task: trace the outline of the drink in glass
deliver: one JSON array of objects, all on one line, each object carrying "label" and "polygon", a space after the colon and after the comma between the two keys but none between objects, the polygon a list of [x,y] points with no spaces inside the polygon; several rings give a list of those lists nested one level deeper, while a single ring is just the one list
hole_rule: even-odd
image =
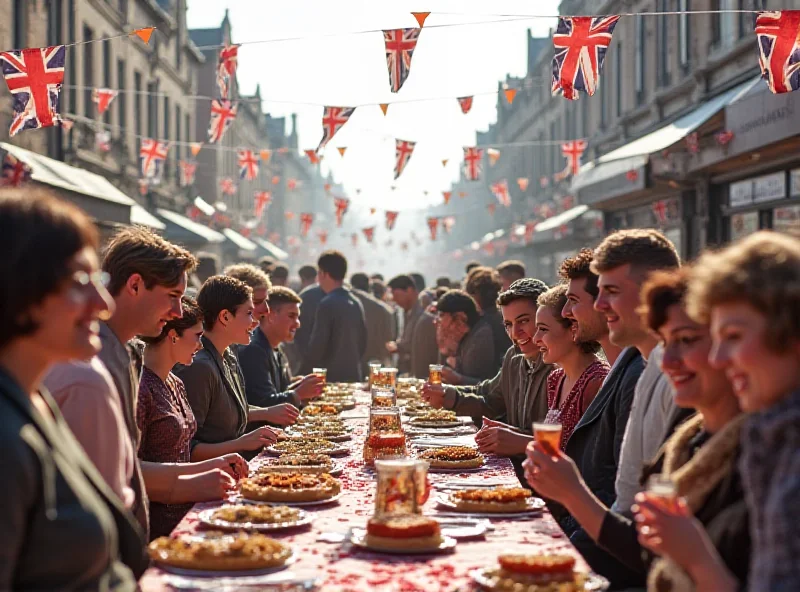
[{"label": "drink in glass", "polygon": [[372,407],[370,411],[369,430],[364,446],[363,457],[365,464],[369,466],[377,459],[388,459],[404,457],[407,453],[406,444],[406,438],[402,428],[399,407]]},{"label": "drink in glass", "polygon": [[396,389],[396,382],[398,370],[395,368],[380,368],[380,374],[381,386],[387,388]]},{"label": "drink in glass", "polygon": [[397,403],[395,391],[387,388],[379,387],[373,387],[371,391],[371,403],[373,407],[394,407]]},{"label": "drink in glass", "polygon": [[560,449],[560,443],[562,432],[562,424],[557,424],[543,423],[535,422],[533,425],[533,432],[535,441],[541,443],[548,452],[554,454]]},{"label": "drink in glass", "polygon": [[645,495],[651,501],[669,510],[675,509],[677,502],[678,494],[676,485],[668,475],[662,474],[653,474],[648,478]]},{"label": "drink in glass", "polygon": [[316,376],[321,379],[323,390],[327,385],[327,368],[314,368],[312,373]]},{"label": "drink in glass", "polygon": [[375,465],[377,476],[377,487],[375,499],[375,517],[379,517],[387,514],[402,515],[422,513],[422,505],[426,502],[428,491],[427,480],[428,462],[405,458],[393,460],[376,460]]},{"label": "drink in glass", "polygon": [[443,366],[439,364],[429,364],[429,383],[436,385],[442,385],[442,372]]},{"label": "drink in glass", "polygon": [[380,362],[371,362],[369,365],[369,387],[370,389],[375,386],[380,386],[380,374],[381,366]]}]

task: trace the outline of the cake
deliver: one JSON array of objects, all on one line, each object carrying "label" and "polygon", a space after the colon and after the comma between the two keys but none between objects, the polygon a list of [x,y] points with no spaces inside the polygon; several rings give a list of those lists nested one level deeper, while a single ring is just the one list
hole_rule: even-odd
[{"label": "cake", "polygon": [[490,584],[490,590],[516,592],[578,592],[585,589],[586,575],[574,572],[575,558],[569,555],[547,555],[503,554],[498,557],[499,567],[484,570],[483,576]]},{"label": "cake", "polygon": [[513,513],[529,510],[528,501],[531,497],[531,492],[523,488],[488,488],[486,489],[469,489],[452,493],[449,498],[458,510],[468,512],[495,513]]},{"label": "cake", "polygon": [[419,455],[419,458],[429,462],[431,468],[454,469],[469,469],[481,467],[484,463],[484,459],[480,452],[473,448],[465,446],[449,446],[447,447],[430,449],[423,452]]},{"label": "cake", "polygon": [[341,488],[339,481],[327,474],[310,474],[294,472],[295,473],[258,473],[251,477],[241,480],[239,486],[243,498],[259,501],[296,503],[322,501],[333,498],[340,492]]},{"label": "cake", "polygon": [[436,550],[443,541],[439,524],[436,520],[422,515],[408,514],[409,515],[387,516],[379,518],[373,517],[368,521],[365,538],[366,544],[370,547],[386,550]]},{"label": "cake", "polygon": [[151,542],[148,547],[148,552],[152,560],[161,564],[186,569],[216,571],[235,571],[254,570],[283,566],[291,556],[291,549],[285,544],[261,534],[235,533],[228,534],[211,530],[202,536],[184,534],[176,537],[160,537]]}]

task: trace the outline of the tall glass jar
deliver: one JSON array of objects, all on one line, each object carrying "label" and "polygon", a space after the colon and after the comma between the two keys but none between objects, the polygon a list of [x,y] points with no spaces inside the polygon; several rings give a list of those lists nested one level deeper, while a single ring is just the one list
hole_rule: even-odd
[{"label": "tall glass jar", "polygon": [[430,463],[413,459],[402,459],[400,460],[376,460],[377,482],[374,517],[378,518],[387,515],[394,515],[421,514],[423,505],[428,496],[427,473]]},{"label": "tall glass jar", "polygon": [[384,408],[389,407],[395,407],[397,404],[397,400],[396,391],[383,387],[373,387],[371,391],[371,403],[372,407]]},{"label": "tall glass jar", "polygon": [[404,457],[407,453],[406,444],[406,438],[402,428],[399,408],[395,407],[370,408],[369,430],[364,444],[363,457],[365,464],[371,466],[376,459],[387,459]]}]

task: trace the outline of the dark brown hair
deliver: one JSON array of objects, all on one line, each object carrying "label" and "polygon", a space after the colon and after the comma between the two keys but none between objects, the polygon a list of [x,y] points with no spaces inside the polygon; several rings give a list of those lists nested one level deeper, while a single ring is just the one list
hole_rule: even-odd
[{"label": "dark brown hair", "polygon": [[[540,308],[544,307],[550,309],[557,322],[564,328],[568,328],[572,325],[572,321],[562,316],[562,311],[567,301],[567,285],[562,283],[551,288],[539,296],[537,303]],[[585,341],[577,344],[584,353],[597,353],[601,348],[600,342],[595,341]]]},{"label": "dark brown hair", "polygon": [[465,290],[469,295],[473,297],[482,311],[490,310],[496,307],[499,294],[502,288],[502,284],[497,273],[494,269],[487,267],[477,267],[470,272],[467,279]]},{"label": "dark brown hair", "polygon": [[311,265],[305,265],[299,268],[298,273],[299,277],[304,281],[313,281],[317,276],[317,270],[315,266]]},{"label": "dark brown hair", "polygon": [[680,258],[673,243],[660,232],[653,229],[628,229],[616,231],[607,236],[599,246],[594,250],[591,271],[598,274],[629,264],[634,270],[648,272],[656,270],[666,270],[680,267]]},{"label": "dark brown hair", "polygon": [[167,241],[153,232],[142,227],[130,227],[119,231],[105,248],[103,268],[110,276],[108,289],[112,296],[116,296],[131,276],[135,274],[141,275],[148,291],[155,286],[172,287],[178,284],[185,273],[191,273],[197,266],[197,259],[186,250]]},{"label": "dark brown hair", "polygon": [[516,260],[506,260],[496,267],[497,272],[502,275],[508,274],[516,276],[518,279],[525,277],[526,272],[524,264],[520,261]]},{"label": "dark brown hair", "polygon": [[450,290],[445,292],[437,302],[437,309],[438,313],[456,314],[460,312],[465,314],[466,322],[469,327],[473,327],[480,319],[480,315],[475,300],[468,294],[461,290]]},{"label": "dark brown hair", "polygon": [[182,316],[178,318],[169,320],[164,326],[159,336],[153,337],[141,336],[140,339],[148,345],[157,345],[164,341],[171,330],[175,330],[179,336],[183,336],[184,331],[203,321],[203,313],[195,300],[188,296],[182,296]]},{"label": "dark brown hair", "polygon": [[285,304],[302,304],[302,300],[296,292],[287,287],[281,286],[275,286],[268,292],[268,303],[271,308],[278,308]]},{"label": "dark brown hair", "polygon": [[501,293],[498,297],[497,304],[502,307],[518,300],[528,300],[536,307],[538,307],[538,298],[549,289],[546,284],[540,280],[533,278],[523,278],[512,283],[508,290]]},{"label": "dark brown hair", "polygon": [[334,250],[330,250],[325,252],[319,257],[317,265],[319,270],[326,272],[334,281],[343,281],[347,273],[347,260],[341,252]]},{"label": "dark brown hair", "polygon": [[667,321],[669,308],[674,305],[683,305],[688,290],[689,276],[689,269],[683,268],[675,271],[658,271],[651,274],[642,289],[641,296],[642,305],[638,309],[644,323],[652,332],[658,332]]},{"label": "dark brown hair", "polygon": [[279,263],[273,266],[270,272],[270,277],[275,279],[279,281],[287,281],[289,274],[289,268],[285,264]]},{"label": "dark brown hair", "polygon": [[202,311],[205,330],[212,330],[220,313],[226,310],[235,316],[237,308],[252,298],[252,289],[241,281],[232,277],[218,275],[208,279],[199,290],[197,297],[197,303]]},{"label": "dark brown hair", "polygon": [[70,274],[68,263],[80,251],[86,247],[97,249],[99,241],[97,230],[86,214],[74,205],[56,198],[45,189],[0,189],[0,277],[4,278],[4,289],[0,291],[0,349],[14,340],[34,333],[38,327],[30,317],[30,308],[41,303],[46,297],[58,291],[61,285]]},{"label": "dark brown hair", "polygon": [[599,292],[598,283],[599,276],[591,270],[591,265],[593,260],[594,254],[591,249],[583,248],[574,256],[566,259],[561,263],[558,274],[564,280],[586,279],[585,290],[595,300]]}]

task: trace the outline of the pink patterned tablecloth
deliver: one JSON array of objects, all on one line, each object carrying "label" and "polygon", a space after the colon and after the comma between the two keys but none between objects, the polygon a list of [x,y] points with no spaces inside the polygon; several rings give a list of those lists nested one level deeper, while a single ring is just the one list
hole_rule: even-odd
[{"label": "pink patterned tablecloth", "polygon": [[[315,516],[311,526],[273,535],[292,546],[300,559],[288,569],[299,578],[318,578],[319,590],[327,592],[374,590],[382,592],[442,591],[473,590],[473,584],[468,572],[480,567],[496,564],[496,555],[514,548],[525,552],[570,553],[578,558],[580,568],[585,569],[585,564],[547,511],[532,518],[520,519],[492,519],[493,528],[483,538],[460,540],[454,552],[441,555],[403,556],[363,551],[346,544],[323,542],[317,539],[323,533],[344,532],[353,527],[363,527],[373,511],[375,483],[375,474],[366,470],[361,459],[365,432],[367,407],[360,406],[345,416],[356,428],[351,442],[347,443],[351,454],[336,461],[345,465],[341,478],[343,494],[337,502],[329,505],[304,508]],[[175,590],[241,590],[270,589],[264,585],[245,587],[230,584],[231,579],[215,581],[207,578],[193,582],[187,578],[178,578],[152,566],[140,582],[143,592],[163,592]],[[479,472],[456,474],[429,473],[434,489],[424,511],[435,516],[437,510],[435,485],[455,478],[481,482],[488,479],[518,485],[514,470],[508,458],[488,456],[486,468]],[[198,511],[219,506],[220,502],[199,504],[186,516],[172,534],[199,531]]]}]

